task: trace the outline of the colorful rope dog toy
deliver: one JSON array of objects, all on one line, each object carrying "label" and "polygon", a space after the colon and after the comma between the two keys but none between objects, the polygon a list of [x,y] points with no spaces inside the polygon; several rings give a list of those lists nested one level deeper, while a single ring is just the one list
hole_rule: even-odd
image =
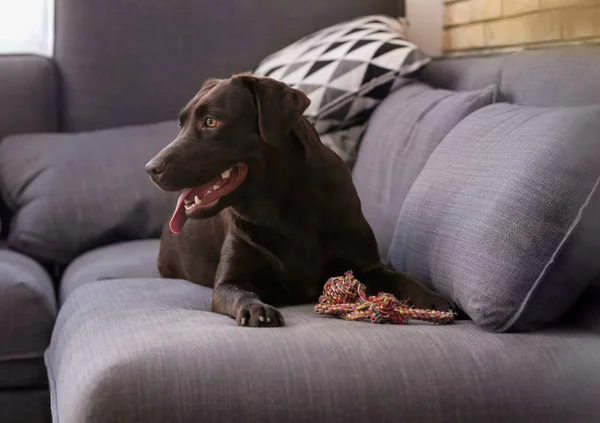
[{"label": "colorful rope dog toy", "polygon": [[318,314],[338,316],[346,320],[369,321],[373,323],[404,324],[409,320],[418,320],[441,324],[446,324],[454,322],[454,313],[450,311],[446,312],[413,308],[407,305],[407,301],[400,301],[391,294],[380,293],[376,296],[367,296],[365,292],[366,287],[354,277],[352,271],[347,271],[344,276],[329,278],[324,286],[323,293],[319,298],[319,302],[313,310]]}]

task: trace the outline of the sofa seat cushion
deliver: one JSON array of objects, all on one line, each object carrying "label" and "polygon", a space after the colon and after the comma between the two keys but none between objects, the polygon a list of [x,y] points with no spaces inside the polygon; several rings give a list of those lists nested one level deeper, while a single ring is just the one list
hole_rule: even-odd
[{"label": "sofa seat cushion", "polygon": [[344,321],[315,314],[309,305],[282,308],[287,325],[281,329],[236,327],[232,318],[209,312],[212,290],[180,280],[153,279],[99,281],[82,287],[71,295],[61,309],[46,360],[51,378],[52,413],[62,423],[89,423],[142,421],[148,423],[217,422],[363,422],[367,421],[488,422],[532,422],[594,421],[600,418],[600,405],[596,394],[600,389],[600,336],[584,331],[560,326],[529,334],[491,334],[466,321],[447,326],[414,323],[403,327]]},{"label": "sofa seat cushion", "polygon": [[157,262],[160,240],[156,239],[131,241],[113,244],[86,252],[73,261],[66,269],[61,279],[59,293],[59,300],[61,305],[74,290],[85,284],[101,280],[135,278],[152,278],[159,277]]},{"label": "sofa seat cushion", "polygon": [[414,274],[443,294],[452,298],[479,325],[494,331],[532,330],[557,320],[600,273],[598,254],[600,245],[600,162],[600,105],[565,108],[529,107],[500,103],[476,111],[457,125],[434,151],[406,197],[399,218],[390,257],[394,268]]},{"label": "sofa seat cushion", "polygon": [[0,389],[39,385],[47,383],[43,361],[43,353],[49,343],[57,311],[54,288],[50,276],[40,265],[31,259],[18,253],[0,248]]},{"label": "sofa seat cushion", "polygon": [[374,231],[378,244],[380,256],[386,263],[398,216],[405,198],[412,185],[433,151],[454,126],[471,113],[495,101],[496,87],[492,85],[480,90],[457,92],[433,88],[420,82],[414,82],[400,88],[384,100],[371,118],[359,150],[358,158],[353,169],[353,178],[361,203],[364,215]]},{"label": "sofa seat cushion", "polygon": [[176,198],[176,193],[166,193],[153,185],[144,169],[145,164],[177,135],[178,127],[175,121],[143,125],[73,134],[27,134],[9,137],[0,142],[0,189],[7,205],[13,212],[8,241],[10,247],[40,260],[65,266],[85,251],[116,242],[157,237],[171,212]]}]

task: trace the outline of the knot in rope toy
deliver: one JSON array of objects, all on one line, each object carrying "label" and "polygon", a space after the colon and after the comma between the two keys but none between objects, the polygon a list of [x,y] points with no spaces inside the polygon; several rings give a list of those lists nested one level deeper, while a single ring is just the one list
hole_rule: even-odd
[{"label": "knot in rope toy", "polygon": [[368,321],[372,323],[399,324],[407,323],[408,320],[418,320],[441,324],[447,324],[454,322],[454,313],[450,311],[446,312],[424,309],[419,309],[408,306],[407,301],[400,301],[393,295],[386,293],[380,293],[376,296],[367,296],[365,292],[366,287],[354,277],[352,271],[348,271],[343,276],[329,278],[324,286],[323,293],[314,309],[316,313],[326,315],[334,315],[346,320]]}]

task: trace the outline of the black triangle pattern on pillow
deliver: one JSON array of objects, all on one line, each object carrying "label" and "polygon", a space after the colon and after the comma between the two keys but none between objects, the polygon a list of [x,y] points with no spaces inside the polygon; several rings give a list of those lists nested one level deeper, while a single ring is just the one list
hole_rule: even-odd
[{"label": "black triangle pattern on pillow", "polygon": [[337,48],[346,43],[346,41],[339,41],[337,42],[331,43],[331,45],[323,52],[326,53]]},{"label": "black triangle pattern on pillow", "polygon": [[332,60],[328,60],[320,61],[318,60],[314,62],[314,63],[310,68],[305,75],[305,77],[308,77],[322,68],[332,63],[334,61]]},{"label": "black triangle pattern on pillow", "polygon": [[266,72],[264,76],[268,77],[273,73],[282,67],[283,65],[281,66],[277,66],[271,69],[267,72]]},{"label": "black triangle pattern on pillow", "polygon": [[366,45],[377,41],[378,40],[365,39],[361,39],[357,41],[353,44],[353,45],[349,50],[348,52],[355,50]]},{"label": "black triangle pattern on pillow", "polygon": [[389,73],[390,70],[386,68],[380,67],[371,63],[367,67],[361,85],[366,85],[370,81],[375,80]]},{"label": "black triangle pattern on pillow", "polygon": [[371,90],[362,94],[366,97],[369,97],[377,100],[381,100],[385,98],[390,92],[392,88],[394,81],[390,81],[386,83],[379,85],[375,87]]}]

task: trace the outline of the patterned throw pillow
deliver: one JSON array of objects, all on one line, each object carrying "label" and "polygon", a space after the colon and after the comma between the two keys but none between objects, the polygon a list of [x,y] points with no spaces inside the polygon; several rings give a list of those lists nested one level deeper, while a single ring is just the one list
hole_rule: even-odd
[{"label": "patterned throw pillow", "polygon": [[305,37],[264,59],[254,72],[258,76],[266,76],[279,80],[305,92],[312,101],[305,114],[321,135],[331,131],[337,131],[365,123],[373,109],[392,91],[405,81],[402,76],[420,69],[431,60],[412,43],[405,39],[404,29],[400,20],[384,15],[370,15],[353,19],[318,31]]}]

